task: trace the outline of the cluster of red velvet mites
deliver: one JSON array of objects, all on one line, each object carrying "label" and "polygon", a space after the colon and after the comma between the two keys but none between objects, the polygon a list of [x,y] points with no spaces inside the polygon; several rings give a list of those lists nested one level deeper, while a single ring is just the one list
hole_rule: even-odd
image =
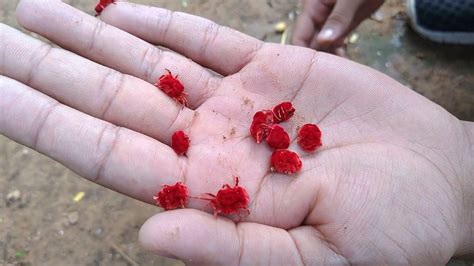
[{"label": "cluster of red velvet mites", "polygon": [[184,131],[179,130],[181,131],[177,131],[172,135],[171,144],[172,149],[179,155],[184,155],[185,157],[187,150],[188,150],[190,141],[188,136],[184,132]]},{"label": "cluster of red velvet mites", "polygon": [[167,73],[159,77],[158,81],[154,85],[160,89],[166,94],[173,99],[184,106],[187,106],[187,101],[186,94],[184,91],[184,86],[178,78],[178,75],[174,76],[172,74],[169,70],[166,69]]},{"label": "cluster of red velvet mites", "polygon": [[233,214],[238,214],[242,211],[246,211],[248,215],[250,212],[248,206],[250,201],[249,196],[245,188],[239,185],[239,177],[234,177],[235,181],[235,185],[232,187],[227,184],[223,185],[221,189],[217,193],[217,195],[209,193],[205,194],[211,198],[199,198],[204,200],[208,200],[211,207],[214,211],[214,215],[216,216],[221,213],[226,215]]},{"label": "cluster of red velvet mites", "polygon": [[[239,185],[239,178],[235,176],[235,184],[233,187],[228,184],[224,184],[220,190],[218,191],[216,195],[210,193],[206,193],[207,198],[199,197],[192,197],[199,199],[209,201],[209,205],[214,211],[214,215],[223,214],[227,215],[232,214],[239,214],[243,211],[250,213],[248,206],[250,201],[249,196],[245,188]],[[186,207],[189,195],[186,185],[178,181],[175,185],[163,185],[161,189],[153,198],[156,202],[157,206],[161,207],[165,210],[169,210]]]},{"label": "cluster of red velvet mites", "polygon": [[178,182],[174,185],[163,185],[161,189],[153,198],[156,202],[157,205],[161,207],[165,210],[170,210],[178,208],[183,208],[186,206],[188,199],[188,190],[185,184],[181,183],[182,182]]},{"label": "cluster of red velvet mites", "polygon": [[104,9],[109,5],[111,4],[115,4],[116,0],[100,0],[98,4],[97,4],[95,8],[96,14],[96,16],[99,16]]},{"label": "cluster of red velvet mites", "polygon": [[[257,143],[261,143],[265,139],[269,146],[275,150],[272,155],[270,161],[270,170],[290,175],[301,171],[302,167],[302,163],[298,154],[292,151],[287,150],[290,144],[290,139],[289,135],[279,123],[289,120],[295,114],[295,109],[291,102],[284,102],[277,105],[270,110],[265,110],[259,111],[254,115],[252,123],[250,127],[250,132]],[[321,132],[317,125],[311,124],[305,124],[299,129],[297,141],[301,148],[306,151],[315,151],[318,147],[322,145],[321,140]]]},{"label": "cluster of red velvet mites", "polygon": [[250,127],[250,132],[258,144],[265,140],[266,140],[269,146],[274,149],[284,149],[288,148],[290,143],[290,139],[288,134],[278,123],[288,120],[294,114],[295,110],[290,102],[284,102],[277,105],[271,110],[262,110],[255,113],[253,119],[252,123]]}]

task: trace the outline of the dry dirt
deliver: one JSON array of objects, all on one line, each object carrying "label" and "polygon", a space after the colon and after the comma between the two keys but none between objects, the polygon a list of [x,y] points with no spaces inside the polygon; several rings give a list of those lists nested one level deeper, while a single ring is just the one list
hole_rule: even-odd
[{"label": "dry dirt", "polygon": [[[152,255],[140,248],[137,241],[138,231],[142,223],[159,209],[105,189],[82,179],[61,165],[0,135],[0,265],[177,265],[181,262]],[[472,48],[434,44],[421,39],[406,26],[403,1],[393,0],[387,2],[382,9],[383,22],[368,20],[357,30],[358,40],[348,45],[348,53],[351,59],[378,69],[384,72],[443,106],[457,117],[468,120],[474,120],[474,52]],[[280,42],[280,35],[273,33],[273,23],[284,20],[290,23],[289,14],[294,14],[297,9],[297,0],[232,0],[188,0],[186,8],[183,1],[142,1],[135,2],[159,6],[200,15],[267,41]],[[0,0],[0,22],[19,28],[14,13],[17,0]],[[91,0],[66,1],[80,9],[92,14],[95,1]],[[85,192],[85,198],[75,203],[72,198],[80,191]]]}]

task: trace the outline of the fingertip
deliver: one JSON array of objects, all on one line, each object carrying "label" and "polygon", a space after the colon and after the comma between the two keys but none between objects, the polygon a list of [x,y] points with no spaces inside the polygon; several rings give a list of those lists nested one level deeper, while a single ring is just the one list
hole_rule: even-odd
[{"label": "fingertip", "polygon": [[337,43],[342,39],[343,39],[349,30],[352,22],[357,11],[360,5],[359,1],[337,1],[335,6],[331,13],[326,20],[318,37],[318,41],[323,48],[323,49],[327,49],[332,46],[333,47],[337,47]]},{"label": "fingertip", "polygon": [[334,29],[330,28],[325,28],[319,33],[318,38],[319,41],[330,41],[334,40],[335,33]]},{"label": "fingertip", "polygon": [[35,3],[31,0],[21,0],[18,4],[15,12],[18,23],[22,26],[26,28],[28,28],[29,20],[32,16],[30,13],[29,15],[30,5]]},{"label": "fingertip", "polygon": [[41,28],[43,22],[54,23],[49,16],[48,12],[52,11],[53,12],[57,10],[58,5],[65,4],[59,0],[21,0],[17,6],[15,13],[18,23],[23,27],[29,30],[34,31],[34,29]]},{"label": "fingertip", "polygon": [[333,45],[333,43],[337,41],[340,35],[340,31],[335,28],[331,27],[326,27],[322,29],[322,30],[317,36],[317,42],[321,47],[326,48],[327,48]]}]

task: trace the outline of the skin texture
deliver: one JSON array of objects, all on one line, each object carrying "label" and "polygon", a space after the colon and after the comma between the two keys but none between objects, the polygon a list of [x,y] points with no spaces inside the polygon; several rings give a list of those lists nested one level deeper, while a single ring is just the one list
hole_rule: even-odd
[{"label": "skin texture", "polygon": [[[192,196],[215,192],[225,183],[231,184],[234,174],[249,193],[251,215],[242,217],[214,217],[206,201],[190,199],[189,208],[159,213],[149,219],[141,229],[140,240],[144,247],[158,254],[178,258],[189,264],[285,264],[444,264],[451,256],[471,253],[473,141],[474,132],[472,123],[460,121],[439,106],[380,73],[350,61],[306,48],[265,43],[195,16],[121,2],[105,8],[99,20],[58,1],[23,0],[18,6],[17,14],[20,25],[45,37],[69,51],[50,47],[5,25],[0,25],[0,133],[49,156],[86,178],[111,189],[149,203],[162,184],[185,182]],[[286,122],[292,137],[290,149],[300,153],[304,164],[302,172],[293,177],[269,173],[270,147],[255,144],[248,130],[252,116],[256,111],[269,108],[283,101],[291,101],[297,110],[291,121]],[[179,75],[188,93],[190,108],[183,108],[152,85],[166,68]],[[304,153],[295,142],[296,125],[315,123],[321,127],[324,145],[315,153]],[[177,129],[189,132],[191,144],[186,157],[178,157],[169,146],[170,137]],[[151,44],[166,46],[174,51],[162,51]]]},{"label": "skin texture", "polygon": [[368,17],[378,8],[383,4],[384,0],[303,0],[303,9],[297,20],[292,38],[292,44],[300,46],[307,47],[318,50],[333,53],[342,56],[344,55],[344,40],[350,32],[356,28],[360,23]]}]

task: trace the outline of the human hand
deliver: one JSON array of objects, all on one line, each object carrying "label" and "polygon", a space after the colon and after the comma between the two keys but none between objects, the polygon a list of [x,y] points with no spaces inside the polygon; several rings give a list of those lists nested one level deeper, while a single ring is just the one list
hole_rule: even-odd
[{"label": "human hand", "polygon": [[349,33],[378,8],[383,4],[384,0],[303,0],[303,7],[302,12],[299,16],[296,23],[292,40],[293,44],[340,55],[344,55],[344,40]]},{"label": "human hand", "polygon": [[[250,215],[236,222],[201,211],[211,211],[203,202],[191,199],[190,208],[158,213],[146,222],[140,231],[140,240],[145,247],[158,254],[181,259],[190,264],[267,264],[402,263],[421,264],[446,262],[453,254],[472,252],[470,220],[472,186],[468,180],[472,175],[472,126],[460,121],[435,104],[380,73],[352,62],[304,48],[268,44],[194,16],[121,2],[106,8],[101,17],[108,25],[58,1],[23,0],[16,11],[21,25],[90,60],[57,48],[51,48],[4,25],[0,25],[0,76],[0,133],[50,156],[86,178],[132,197],[151,203],[153,194],[163,185],[185,180],[192,195],[217,191],[223,183],[231,183],[235,173],[251,195]],[[272,106],[284,100],[291,100],[299,113],[287,124],[294,131],[297,124],[312,122],[321,125],[324,145],[314,154],[304,154],[293,142],[290,148],[302,153],[303,171],[295,176],[268,173],[270,149],[263,145],[256,145],[247,132],[254,111]],[[152,85],[166,68],[179,75],[186,87],[192,109],[181,108]],[[172,133],[180,128],[188,131],[192,142],[186,158],[177,156],[168,145]],[[159,50],[149,43],[160,44],[193,59],[195,63],[173,52]],[[204,67],[209,68],[224,76],[215,76]],[[136,38],[114,27],[129,31]]]}]

